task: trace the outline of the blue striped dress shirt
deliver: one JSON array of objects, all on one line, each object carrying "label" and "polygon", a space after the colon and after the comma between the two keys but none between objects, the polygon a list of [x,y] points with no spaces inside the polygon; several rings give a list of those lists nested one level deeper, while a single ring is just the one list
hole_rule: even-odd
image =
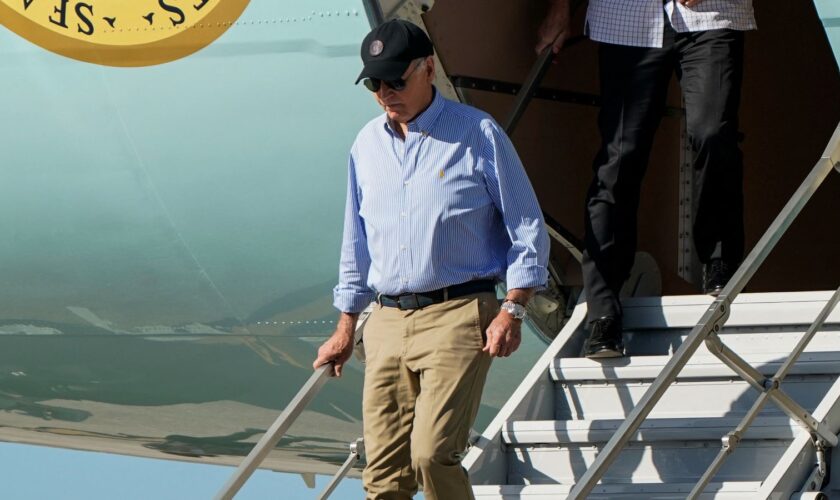
[{"label": "blue striped dress shirt", "polygon": [[429,291],[477,279],[505,279],[508,288],[530,288],[544,285],[547,279],[548,238],[536,196],[510,140],[489,115],[472,107],[448,100],[436,91],[431,105],[410,123],[404,141],[392,128],[384,114],[368,123],[359,133],[351,150],[339,282],[334,291],[334,306],[341,311],[353,313],[362,311],[379,293],[391,295]]}]

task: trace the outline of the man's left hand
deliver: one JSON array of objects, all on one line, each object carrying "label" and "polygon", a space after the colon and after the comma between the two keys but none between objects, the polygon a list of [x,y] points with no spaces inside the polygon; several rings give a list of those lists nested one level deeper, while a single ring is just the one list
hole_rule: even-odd
[{"label": "man's left hand", "polygon": [[507,357],[517,350],[521,342],[521,320],[514,319],[510,314],[505,311],[500,311],[486,330],[487,341],[482,351],[489,353],[491,357]]},{"label": "man's left hand", "polygon": [[681,4],[689,8],[695,7],[698,4],[703,0],[678,0],[680,4]]}]

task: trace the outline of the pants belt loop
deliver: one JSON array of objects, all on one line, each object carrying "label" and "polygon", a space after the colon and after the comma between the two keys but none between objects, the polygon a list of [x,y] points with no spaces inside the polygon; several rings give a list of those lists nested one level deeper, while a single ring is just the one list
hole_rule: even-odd
[{"label": "pants belt loop", "polygon": [[449,300],[449,287],[445,287],[443,290],[443,301],[445,302]]}]

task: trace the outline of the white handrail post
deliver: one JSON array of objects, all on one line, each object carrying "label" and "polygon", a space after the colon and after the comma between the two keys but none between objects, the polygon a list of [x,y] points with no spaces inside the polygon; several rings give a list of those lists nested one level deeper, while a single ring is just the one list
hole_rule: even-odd
[{"label": "white handrail post", "polygon": [[321,494],[317,498],[317,500],[325,500],[331,495],[338,485],[344,478],[350,470],[361,458],[364,453],[364,442],[362,438],[359,438],[350,444],[350,454],[344,463]]}]

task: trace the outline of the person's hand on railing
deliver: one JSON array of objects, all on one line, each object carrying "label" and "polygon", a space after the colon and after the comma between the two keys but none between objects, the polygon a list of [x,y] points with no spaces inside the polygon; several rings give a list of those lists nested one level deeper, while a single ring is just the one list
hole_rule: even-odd
[{"label": "person's hand on railing", "polygon": [[551,47],[554,54],[558,54],[569,34],[570,28],[570,0],[551,0],[549,10],[545,18],[539,28],[537,33],[538,41],[535,47],[536,54],[541,54],[546,47]]},{"label": "person's hand on railing", "polygon": [[336,330],[328,340],[322,344],[318,351],[317,359],[312,363],[314,369],[331,362],[333,363],[333,376],[340,377],[343,366],[349,359],[353,353],[355,329],[358,314],[341,313]]}]

